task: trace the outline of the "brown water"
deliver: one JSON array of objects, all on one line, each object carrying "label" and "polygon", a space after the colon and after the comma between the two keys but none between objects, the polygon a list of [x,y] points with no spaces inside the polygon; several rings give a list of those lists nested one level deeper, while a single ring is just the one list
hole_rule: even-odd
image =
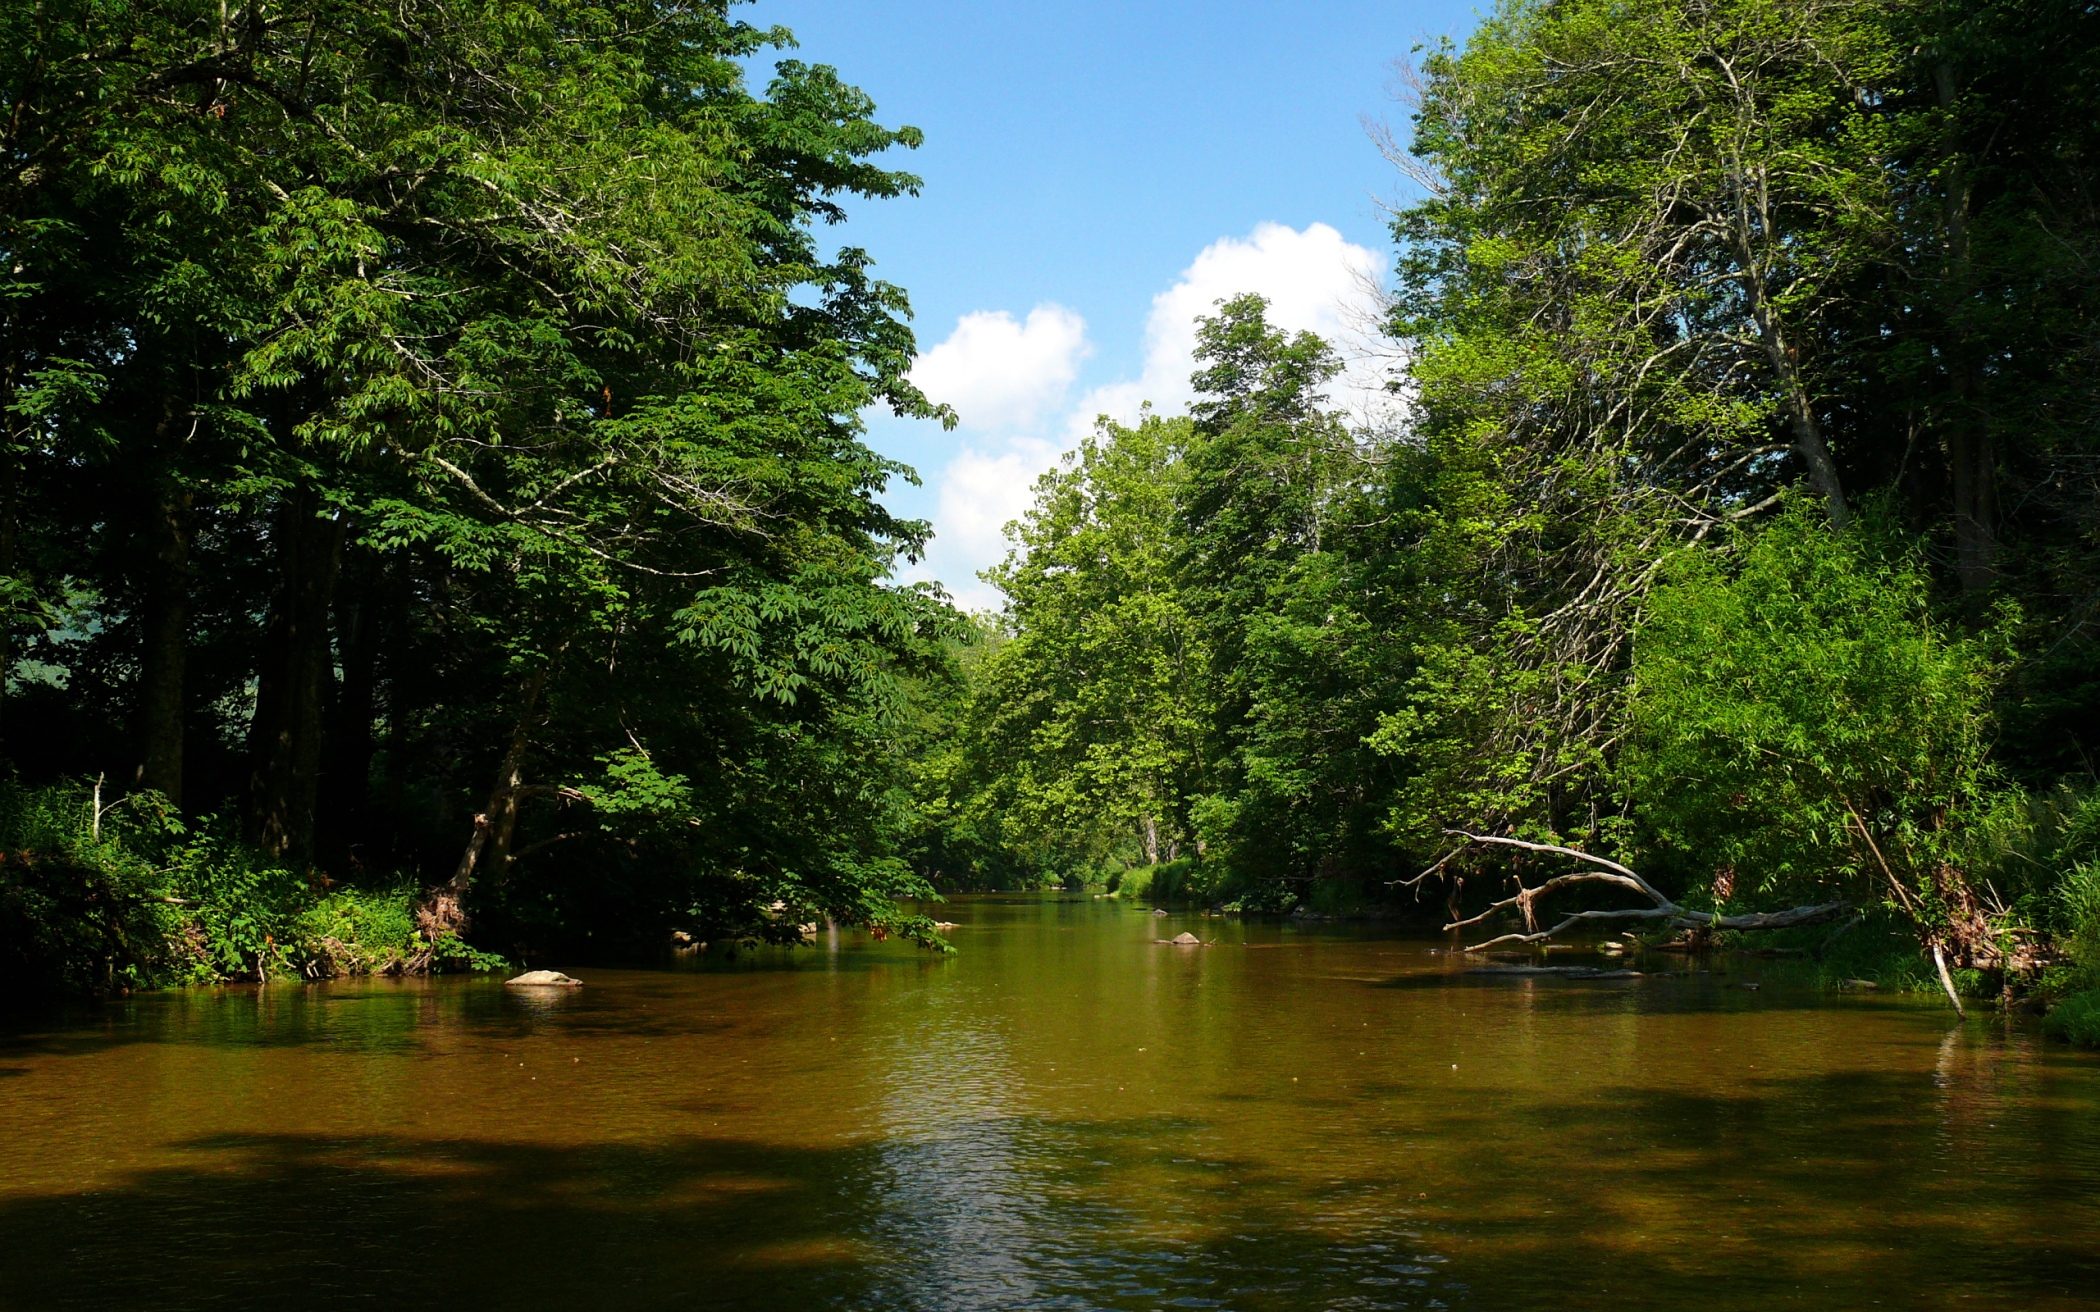
[{"label": "brown water", "polygon": [[[850,939],[798,955],[668,972],[578,970],[588,988],[545,997],[474,979],[281,986],[141,997],[0,1038],[0,1307],[170,1308],[1385,1309],[2100,1308],[2100,1062],[1989,1018],[1960,1023],[1928,1000],[1821,996],[1754,962],[1718,961],[1715,975],[1586,982],[1465,976],[1430,946],[1349,930],[1168,917],[1097,901],[1011,898],[951,902],[956,958]],[[1198,950],[1154,945],[1185,928],[1221,942]]]}]

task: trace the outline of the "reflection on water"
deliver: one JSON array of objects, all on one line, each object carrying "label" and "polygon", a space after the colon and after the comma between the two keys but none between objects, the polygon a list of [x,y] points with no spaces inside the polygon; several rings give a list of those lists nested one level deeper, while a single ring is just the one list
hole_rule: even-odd
[{"label": "reflection on water", "polygon": [[[2100,1307],[2100,1063],[1988,1018],[1956,1023],[1930,1001],[1819,996],[1770,971],[1760,992],[1732,987],[1766,968],[1754,963],[1627,982],[1471,977],[1428,947],[1350,931],[1169,918],[1089,900],[994,898],[949,903],[962,956],[943,960],[846,936],[835,948],[664,972],[577,971],[590,987],[540,996],[468,979],[288,986],[145,997],[26,1026],[0,1040],[0,1307],[461,1306],[599,1308],[1633,1308]],[[1154,945],[1184,928],[1220,942],[1197,950]]]}]

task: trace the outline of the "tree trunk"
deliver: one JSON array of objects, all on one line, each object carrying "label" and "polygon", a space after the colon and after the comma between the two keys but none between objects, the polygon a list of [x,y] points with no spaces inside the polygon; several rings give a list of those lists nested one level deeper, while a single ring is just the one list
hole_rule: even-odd
[{"label": "tree trunk", "polygon": [[526,684],[518,718],[495,778],[486,808],[475,816],[473,832],[453,876],[443,891],[456,900],[464,896],[478,872],[499,881],[507,868],[518,811],[524,757],[530,745],[530,732],[550,670],[544,664]]},{"label": "tree trunk", "polygon": [[141,747],[138,780],[140,787],[161,792],[177,807],[182,805],[186,709],[186,659],[190,604],[190,558],[194,535],[191,492],[171,488],[155,498],[148,519],[150,554],[146,566],[140,684]]},{"label": "tree trunk", "polygon": [[1160,848],[1157,818],[1148,814],[1143,818],[1141,828],[1141,841],[1148,865],[1155,865],[1159,864]]},{"label": "tree trunk", "polygon": [[287,495],[276,530],[277,579],[258,672],[258,693],[251,733],[250,839],[272,856],[297,861],[311,859],[326,710],[334,676],[327,621],[340,558],[343,524],[332,514],[323,514],[320,499],[311,489],[300,488]]},{"label": "tree trunk", "polygon": [[1996,577],[1995,515],[1996,504],[1994,443],[1973,409],[1971,372],[1968,366],[1957,361],[1946,422],[1946,456],[1949,464],[1957,579],[1964,593],[1973,595],[1988,589]]},{"label": "tree trunk", "polygon": [[[21,355],[10,349],[4,373],[0,373],[0,422],[6,426],[0,433],[0,586],[13,587],[18,563],[18,541],[19,453],[28,447],[32,435],[25,420],[15,412]],[[4,710],[7,682],[13,667],[14,606],[0,601],[0,710]],[[7,316],[10,338],[14,328],[14,315]],[[0,743],[4,743],[4,719],[0,719]]]},{"label": "tree trunk", "polygon": [[1779,388],[1795,450],[1805,464],[1811,488],[1823,499],[1831,525],[1842,529],[1849,521],[1849,509],[1838,472],[1814,406],[1814,399],[1800,370],[1796,345],[1788,340],[1783,324],[1770,299],[1760,241],[1772,241],[1769,198],[1763,169],[1748,169],[1737,159],[1731,174],[1733,213],[1729,226],[1731,244],[1741,267],[1741,285],[1746,293],[1758,338]]},{"label": "tree trunk", "polygon": [[[13,440],[15,434],[10,430],[0,448],[0,586],[13,585],[18,561],[17,463]],[[0,603],[0,712],[4,712],[7,682],[12,670],[15,655],[13,606]],[[5,743],[4,718],[0,718],[0,743]]]},{"label": "tree trunk", "polygon": [[327,725],[317,823],[323,855],[331,866],[355,866],[354,850],[367,816],[371,763],[376,751],[374,728],[377,706],[379,648],[386,615],[393,600],[388,591],[389,574],[383,561],[369,551],[346,547],[335,607],[335,648],[342,675]]},{"label": "tree trunk", "polygon": [[1806,465],[1810,487],[1823,499],[1831,526],[1842,529],[1849,521],[1849,509],[1834,460],[1795,359],[1795,353],[1775,315],[1764,302],[1760,286],[1754,316],[1766,354],[1779,382],[1795,450]]},{"label": "tree trunk", "polygon": [[1995,448],[1980,408],[1981,372],[1968,329],[1968,307],[1972,295],[1973,275],[1969,226],[1971,190],[1955,118],[1957,87],[1954,69],[1944,62],[1934,69],[1936,100],[1944,121],[1945,196],[1942,204],[1947,260],[1946,291],[1948,298],[1946,363],[1950,396],[1944,414],[1945,452],[1949,468],[1957,579],[1964,593],[1973,595],[1988,588],[1995,578]]}]

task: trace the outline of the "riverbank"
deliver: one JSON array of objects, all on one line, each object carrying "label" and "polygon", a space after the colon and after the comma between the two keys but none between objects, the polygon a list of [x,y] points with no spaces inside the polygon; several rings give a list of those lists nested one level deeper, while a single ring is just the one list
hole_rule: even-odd
[{"label": "riverbank", "polygon": [[19,989],[78,994],[109,994],[186,985],[439,971],[504,969],[506,962],[429,923],[419,908],[420,891],[408,881],[379,882],[369,887],[331,886],[263,858],[216,821],[184,822],[151,794],[134,794],[111,806],[88,790],[65,787],[32,788],[0,783],[0,966]]},{"label": "riverbank", "polygon": [[[1943,997],[1943,984],[1908,923],[1881,909],[1834,928],[1823,926],[1753,935],[1734,933],[1717,936],[1703,952],[1772,958],[1798,979],[1830,992],[1875,992]],[[1281,910],[1241,903],[1227,873],[1186,858],[1156,865],[1134,867],[1112,874],[1096,897],[1150,907],[1195,909],[1199,914],[1269,916],[1300,923],[1384,925],[1407,924],[1425,932],[1438,927],[1442,917],[1421,902],[1383,897],[1350,880],[1315,881],[1306,886],[1304,900]],[[2091,915],[2073,907],[2067,959],[2040,979],[2019,1000],[2020,1010],[2043,1016],[2043,1032],[2078,1046],[2100,1048],[2100,969],[2096,969]],[[1555,943],[1554,951],[1599,952],[1620,961],[1630,953],[1667,949],[1634,933],[1621,932],[1575,943]],[[1959,996],[1988,1008],[2005,1004],[2002,986],[1979,970],[1954,970],[1950,977]]]}]

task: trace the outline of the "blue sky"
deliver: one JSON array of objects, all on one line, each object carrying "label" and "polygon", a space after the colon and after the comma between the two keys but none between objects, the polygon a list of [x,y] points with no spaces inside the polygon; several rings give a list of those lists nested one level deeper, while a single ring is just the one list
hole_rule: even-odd
[{"label": "blue sky", "polygon": [[1285,323],[1348,337],[1390,247],[1378,201],[1401,195],[1401,182],[1363,130],[1364,116],[1405,122],[1392,98],[1393,62],[1426,38],[1463,37],[1478,19],[1476,5],[1443,0],[1181,3],[1165,0],[1015,4],[889,0],[758,0],[739,11],[748,22],[789,26],[801,45],[791,56],[833,66],[875,98],[882,121],[922,128],[927,144],[893,160],[926,179],[921,197],[857,205],[839,237],[872,253],[880,275],[909,289],[917,315],[922,385],[963,414],[958,430],[872,417],[874,445],[917,467],[926,485],[890,497],[899,511],[932,519],[941,535],[919,577],[939,578],[969,606],[997,604],[973,574],[1001,555],[997,527],[1026,504],[1028,484],[1103,411],[1128,418],[1140,398],[1173,412],[1186,400],[1188,322],[1218,297],[1252,289],[1272,296]]}]

